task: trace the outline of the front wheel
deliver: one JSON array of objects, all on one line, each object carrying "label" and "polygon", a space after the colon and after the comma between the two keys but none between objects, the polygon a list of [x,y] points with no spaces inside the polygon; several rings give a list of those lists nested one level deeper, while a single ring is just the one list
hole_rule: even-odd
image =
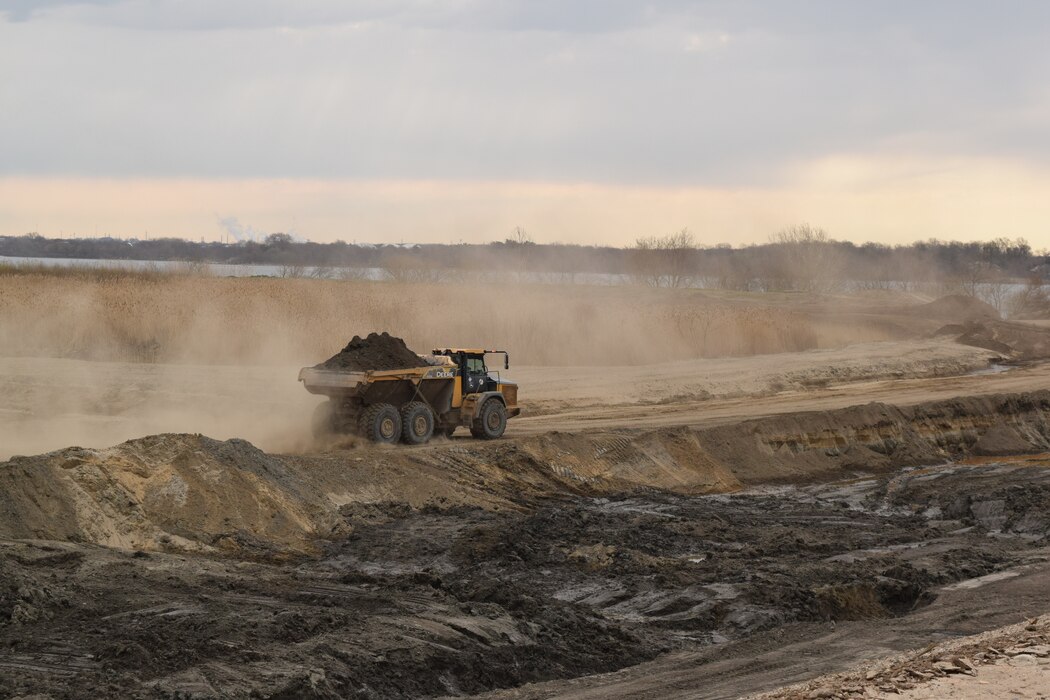
[{"label": "front wheel", "polygon": [[389,444],[397,442],[401,435],[402,429],[401,417],[398,411],[393,405],[386,403],[378,403],[367,407],[360,417],[359,429],[362,435],[373,442]]},{"label": "front wheel", "polygon": [[472,423],[471,432],[475,438],[484,439],[495,439],[500,437],[504,434],[507,423],[507,414],[506,409],[502,402],[492,397],[484,403],[478,416]]}]

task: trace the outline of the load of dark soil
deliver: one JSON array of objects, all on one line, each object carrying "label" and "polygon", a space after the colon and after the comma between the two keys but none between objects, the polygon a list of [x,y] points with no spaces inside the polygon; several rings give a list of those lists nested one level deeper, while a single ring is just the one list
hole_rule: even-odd
[{"label": "load of dark soil", "polygon": [[408,369],[418,367],[424,364],[418,355],[408,348],[404,340],[384,332],[370,334],[365,338],[356,336],[337,354],[315,367],[321,369],[349,371],[388,370]]}]

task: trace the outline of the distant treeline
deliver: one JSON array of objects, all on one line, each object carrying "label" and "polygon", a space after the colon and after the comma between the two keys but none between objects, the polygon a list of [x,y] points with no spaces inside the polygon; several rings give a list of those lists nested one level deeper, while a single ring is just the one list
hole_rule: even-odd
[{"label": "distant treeline", "polygon": [[907,287],[911,284],[941,283],[962,288],[996,281],[1044,279],[1050,271],[1046,254],[1034,252],[1025,240],[1001,238],[985,242],[923,241],[908,245],[859,244],[833,240],[824,230],[804,225],[778,232],[768,243],[734,248],[727,245],[704,247],[686,230],[662,237],[645,238],[626,248],[535,243],[520,229],[514,238],[486,244],[357,245],[339,241],[332,243],[301,242],[284,233],[271,234],[261,241],[225,243],[166,238],[144,240],[105,238],[55,239],[34,235],[0,237],[0,256],[277,265],[288,271],[289,276],[318,275],[319,270],[378,268],[394,279],[438,281],[472,273],[487,273],[564,276],[569,279],[581,274],[614,275],[649,286],[703,286],[752,291],[833,291],[843,288]]},{"label": "distant treeline", "polygon": [[344,242],[322,243],[297,241],[287,233],[273,233],[263,240],[228,243],[195,241],[176,238],[137,239],[95,238],[61,239],[29,234],[21,236],[0,236],[0,256],[126,260],[181,261],[226,264],[252,264],[285,266],[378,268],[412,266],[439,269],[486,270],[497,264],[502,268],[518,269],[523,253],[527,253],[529,269],[556,272],[627,272],[623,249],[511,241],[477,244],[371,245]]}]

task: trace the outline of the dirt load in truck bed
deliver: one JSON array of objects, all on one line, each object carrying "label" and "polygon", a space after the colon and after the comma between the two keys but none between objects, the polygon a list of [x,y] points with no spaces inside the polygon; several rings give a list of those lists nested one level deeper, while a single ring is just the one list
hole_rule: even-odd
[{"label": "dirt load in truck bed", "polygon": [[372,333],[363,339],[356,335],[340,352],[314,368],[319,369],[348,371],[389,370],[407,369],[423,366],[424,362],[417,354],[410,350],[403,339],[385,333]]}]

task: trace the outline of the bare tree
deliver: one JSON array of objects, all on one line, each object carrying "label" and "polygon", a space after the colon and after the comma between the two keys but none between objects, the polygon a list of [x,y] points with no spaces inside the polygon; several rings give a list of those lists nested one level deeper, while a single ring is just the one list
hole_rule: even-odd
[{"label": "bare tree", "polygon": [[835,243],[824,229],[805,223],[781,230],[771,237],[771,242],[779,253],[779,259],[770,265],[772,274],[777,278],[772,286],[798,291],[829,292],[842,287],[841,273],[843,262]]},{"label": "bare tree", "polygon": [[383,271],[391,281],[406,283],[442,282],[445,277],[445,270],[438,262],[415,251],[399,249],[386,250],[380,261],[380,265]]},{"label": "bare tree", "polygon": [[1006,315],[1010,318],[1020,318],[1031,319],[1050,318],[1050,295],[1047,291],[1043,278],[1039,275],[1033,274],[1021,289],[1008,298],[1006,305]]},{"label": "bare tree", "polygon": [[661,237],[638,238],[630,252],[630,264],[632,277],[641,283],[653,287],[678,287],[687,286],[695,276],[695,260],[693,254],[697,247],[694,236],[686,227],[677,232]]},{"label": "bare tree", "polygon": [[350,266],[338,268],[336,275],[339,279],[349,281],[361,281],[370,280],[371,278],[369,269],[363,267]]},{"label": "bare tree", "polygon": [[292,278],[297,279],[307,276],[307,269],[305,265],[299,264],[288,264],[280,266],[278,273],[279,277],[284,278]]},{"label": "bare tree", "polygon": [[535,247],[535,243],[530,235],[524,227],[516,226],[512,233],[512,237],[506,240],[505,244],[514,249],[512,272],[519,282],[529,280],[533,271],[531,262],[532,252]]},{"label": "bare tree", "polygon": [[337,275],[335,269],[329,266],[314,266],[308,270],[308,276],[313,279],[331,279]]},{"label": "bare tree", "polygon": [[1002,316],[1006,310],[1007,304],[1011,291],[1014,286],[1013,282],[997,268],[993,268],[988,278],[978,290],[977,297],[993,306]]},{"label": "bare tree", "polygon": [[532,238],[524,227],[517,226],[512,233],[512,237],[509,241],[522,246],[529,244],[533,244],[534,242]]},{"label": "bare tree", "polygon": [[953,276],[952,281],[957,289],[963,294],[976,298],[980,297],[982,286],[988,283],[993,278],[995,271],[992,265],[984,261],[976,261],[968,264],[961,270]]}]

